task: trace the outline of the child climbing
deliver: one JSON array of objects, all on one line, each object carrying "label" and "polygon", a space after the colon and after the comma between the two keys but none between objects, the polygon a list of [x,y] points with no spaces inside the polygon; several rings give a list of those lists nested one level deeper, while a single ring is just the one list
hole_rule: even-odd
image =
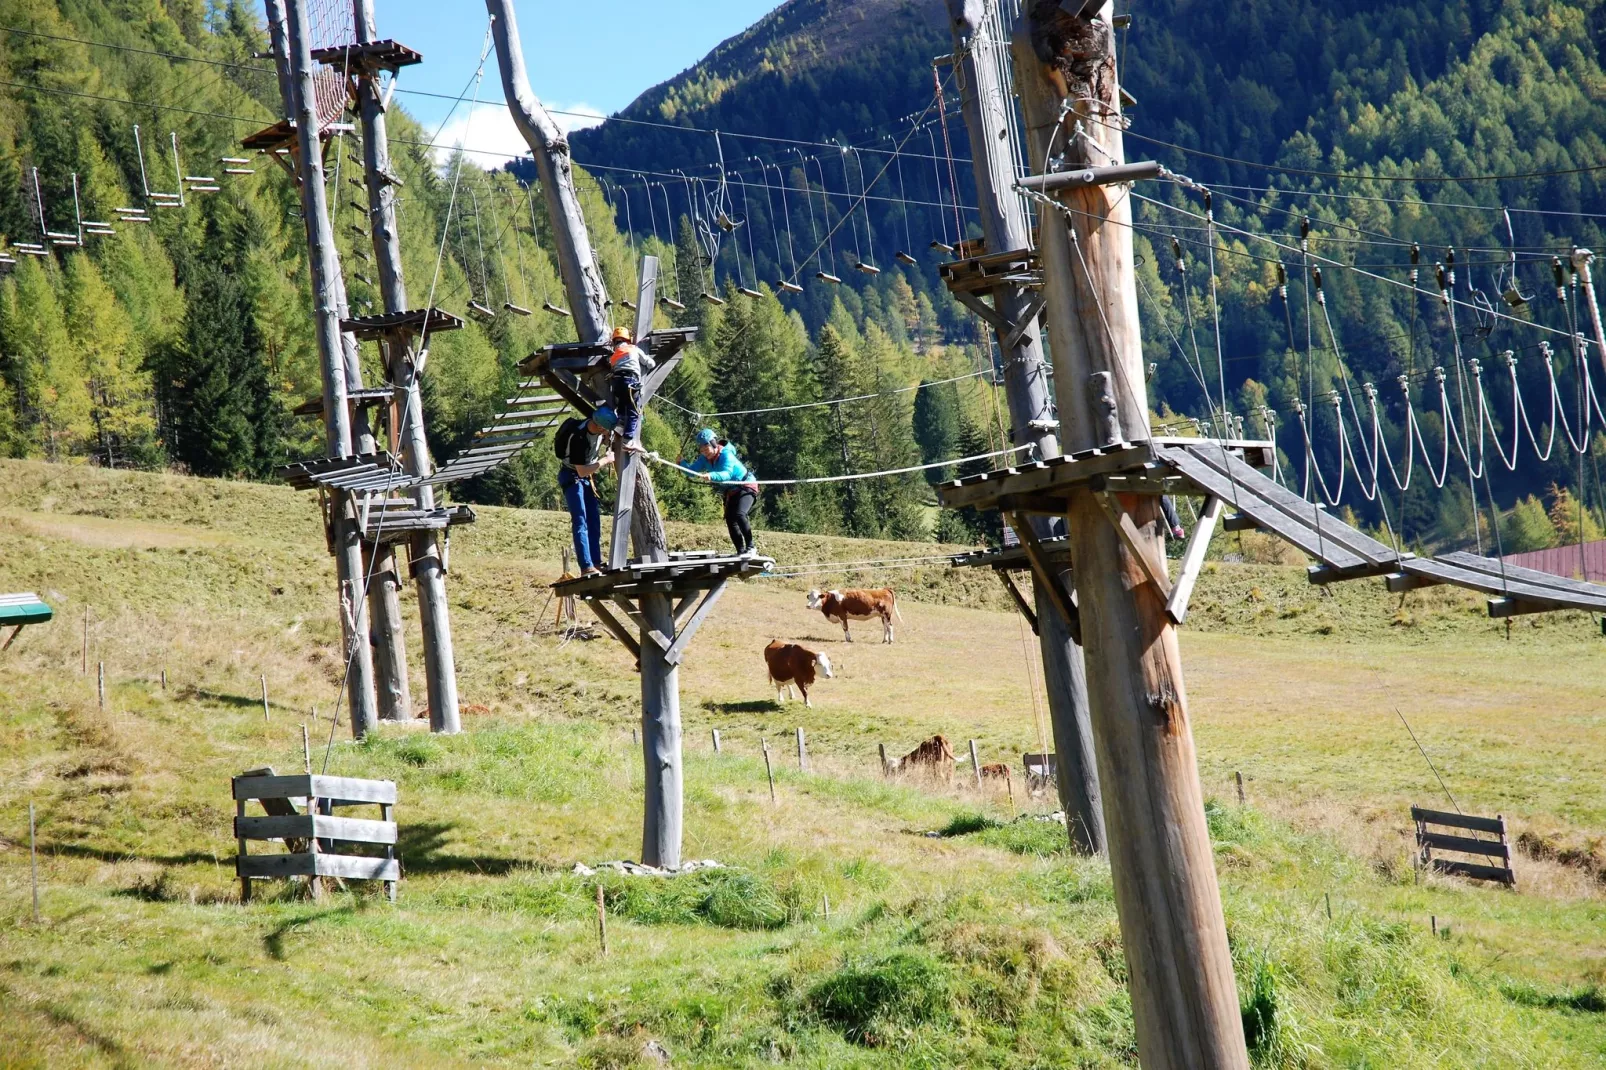
[{"label": "child climbing", "polygon": [[698,456],[682,466],[702,475],[711,483],[716,484],[724,495],[724,514],[730,536],[739,556],[752,557],[757,551],[748,517],[757,499],[758,488],[755,474],[741,462],[734,446],[720,439],[711,428],[703,428],[696,435]]},{"label": "child climbing", "polygon": [[633,343],[629,330],[623,326],[615,328],[612,334],[613,351],[609,363],[611,392],[614,410],[619,418],[619,426],[616,432],[628,446],[636,441],[640,433],[641,415],[640,408],[641,376],[656,367],[656,362]]}]

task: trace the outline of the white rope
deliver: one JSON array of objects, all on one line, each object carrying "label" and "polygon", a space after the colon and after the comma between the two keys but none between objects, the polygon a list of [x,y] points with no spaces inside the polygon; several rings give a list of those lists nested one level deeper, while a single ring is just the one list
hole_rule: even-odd
[{"label": "white rope", "polygon": [[[899,475],[962,464],[1035,449],[1034,443],[996,451],[926,464],[868,473],[857,473],[833,476],[772,480],[750,480],[732,481],[735,486],[785,486],[850,481]],[[706,474],[667,460],[654,451],[641,455],[649,460],[699,479],[706,480]]]}]

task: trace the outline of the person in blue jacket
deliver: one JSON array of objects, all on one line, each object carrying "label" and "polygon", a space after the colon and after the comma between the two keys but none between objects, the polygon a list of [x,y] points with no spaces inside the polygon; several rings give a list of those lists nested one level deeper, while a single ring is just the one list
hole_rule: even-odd
[{"label": "person in blue jacket", "polygon": [[686,467],[704,476],[710,483],[715,484],[724,496],[724,514],[730,536],[739,556],[752,557],[757,551],[748,517],[757,499],[758,488],[755,474],[742,463],[734,446],[720,439],[711,428],[703,428],[696,434],[697,455]]}]

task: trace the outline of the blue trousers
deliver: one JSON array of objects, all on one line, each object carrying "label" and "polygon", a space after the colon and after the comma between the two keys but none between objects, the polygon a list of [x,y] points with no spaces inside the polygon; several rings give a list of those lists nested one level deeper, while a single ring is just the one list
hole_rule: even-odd
[{"label": "blue trousers", "polygon": [[559,470],[558,480],[571,520],[573,541],[578,567],[582,570],[601,566],[602,554],[600,546],[601,519],[599,501],[591,479],[582,479],[570,468],[564,467]]}]

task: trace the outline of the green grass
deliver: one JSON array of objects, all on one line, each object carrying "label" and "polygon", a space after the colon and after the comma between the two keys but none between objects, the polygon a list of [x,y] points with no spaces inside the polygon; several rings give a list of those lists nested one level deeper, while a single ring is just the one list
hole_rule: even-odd
[{"label": "green grass", "polygon": [[[607,643],[564,642],[540,615],[562,518],[492,509],[453,547],[452,599],[467,731],[450,739],[387,727],[359,746],[335,730],[329,772],[396,780],[405,875],[397,905],[360,883],[314,904],[288,884],[263,885],[250,907],[238,903],[227,777],[251,765],[299,768],[304,721],[321,763],[339,671],[329,569],[308,501],[276,488],[0,462],[0,590],[37,589],[60,610],[55,624],[23,633],[0,669],[0,1066],[188,1065],[637,1065],[649,1039],[665,1045],[677,1066],[1133,1066],[1135,1044],[1109,866],[1069,853],[1048,799],[975,792],[962,769],[952,785],[883,779],[876,743],[897,754],[938,729],[998,760],[1039,748],[1018,624],[983,581],[932,570],[911,586],[898,645],[842,644],[791,589],[746,585],[728,594],[682,671],[687,754],[686,855],[725,866],[667,880],[573,871],[639,851],[641,754],[629,741],[637,690],[626,655]],[[1322,595],[1290,567],[1218,564],[1200,587],[1199,627],[1184,631],[1189,691],[1242,1010],[1258,1067],[1588,1067],[1606,1063],[1606,897],[1585,860],[1602,824],[1599,656],[1581,618],[1552,618],[1505,636],[1451,593],[1409,603],[1416,625],[1394,623],[1400,601],[1359,583]],[[1434,782],[1396,721],[1399,704],[1469,810],[1500,810],[1544,844],[1586,845],[1520,861],[1517,893],[1412,875],[1403,806],[1433,800]],[[777,634],[829,647],[844,671],[817,689],[814,709],[774,705],[756,649]],[[28,801],[38,804],[43,919],[32,922],[25,832]],[[798,540],[787,552],[856,560],[888,551],[844,540]],[[794,726],[806,726],[815,771],[800,772],[789,751]],[[773,746],[779,805],[771,805],[759,737]],[[109,709],[96,708],[93,662],[108,663]],[[79,673],[84,608],[90,608],[91,673]],[[609,954],[598,947],[597,887],[608,909]],[[1251,805],[1235,805],[1232,771],[1246,772]],[[265,722],[258,689],[265,674],[273,705]]]}]

